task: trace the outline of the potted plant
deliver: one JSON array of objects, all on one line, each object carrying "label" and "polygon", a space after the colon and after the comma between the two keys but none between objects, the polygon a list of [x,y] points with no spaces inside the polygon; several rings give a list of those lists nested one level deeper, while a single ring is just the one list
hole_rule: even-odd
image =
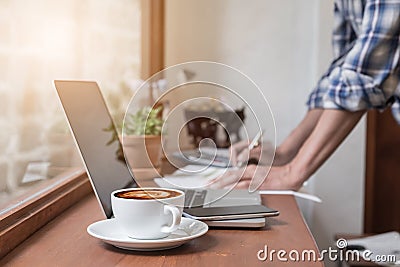
[{"label": "potted plant", "polygon": [[133,171],[144,168],[159,168],[161,156],[161,138],[162,128],[164,121],[161,116],[162,110],[162,106],[156,108],[152,108],[147,106],[140,109],[135,114],[127,114],[123,126],[123,147],[126,159]]}]

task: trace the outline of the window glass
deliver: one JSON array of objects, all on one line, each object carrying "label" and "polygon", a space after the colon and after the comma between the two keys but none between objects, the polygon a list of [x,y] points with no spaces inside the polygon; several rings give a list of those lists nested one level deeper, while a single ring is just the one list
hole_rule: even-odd
[{"label": "window glass", "polygon": [[131,86],[139,78],[140,68],[140,0],[122,0],[118,1],[104,0],[1,0],[0,5],[0,157],[0,209],[5,207],[12,199],[33,189],[75,166],[82,167],[81,160],[77,153],[52,82],[55,79],[75,79],[94,80],[98,82],[115,120],[120,121],[132,94]]}]

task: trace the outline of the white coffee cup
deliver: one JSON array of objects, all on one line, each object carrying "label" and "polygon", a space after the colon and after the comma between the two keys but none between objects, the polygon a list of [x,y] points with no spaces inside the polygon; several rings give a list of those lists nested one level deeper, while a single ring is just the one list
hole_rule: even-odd
[{"label": "white coffee cup", "polygon": [[158,239],[166,237],[171,233],[177,229],[181,221],[183,207],[184,205],[184,192],[179,190],[163,188],[130,188],[113,191],[111,195],[111,200],[113,213],[118,225],[129,237],[137,239]]}]

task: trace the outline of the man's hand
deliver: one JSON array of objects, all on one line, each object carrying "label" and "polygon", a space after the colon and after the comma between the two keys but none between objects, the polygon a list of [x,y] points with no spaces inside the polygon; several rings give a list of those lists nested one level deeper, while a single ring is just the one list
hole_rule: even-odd
[{"label": "man's hand", "polygon": [[249,151],[248,147],[249,145],[249,141],[245,140],[238,142],[231,146],[230,149],[231,161],[233,166],[240,166],[244,163],[247,164],[247,161],[251,158],[258,159],[256,160],[260,161],[261,151],[261,147],[263,146],[257,146],[252,149]]}]

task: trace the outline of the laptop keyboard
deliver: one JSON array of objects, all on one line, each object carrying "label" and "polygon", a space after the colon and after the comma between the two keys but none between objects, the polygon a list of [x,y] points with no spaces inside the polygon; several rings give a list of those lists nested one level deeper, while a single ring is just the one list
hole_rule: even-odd
[{"label": "laptop keyboard", "polygon": [[186,189],[188,190],[184,190],[185,194],[185,207],[196,207],[203,206],[207,194],[207,190],[194,190]]}]

